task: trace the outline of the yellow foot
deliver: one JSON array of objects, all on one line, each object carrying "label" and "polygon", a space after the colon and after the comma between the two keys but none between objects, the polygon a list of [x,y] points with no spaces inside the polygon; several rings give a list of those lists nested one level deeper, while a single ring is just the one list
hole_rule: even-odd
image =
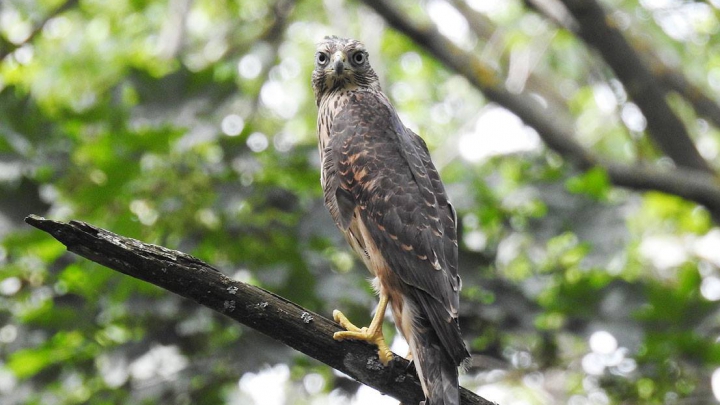
[{"label": "yellow foot", "polygon": [[393,356],[384,338],[381,323],[373,328],[372,322],[370,328],[366,327],[359,328],[353,324],[338,310],[333,310],[333,319],[340,324],[346,331],[335,332],[333,338],[336,340],[343,340],[348,339],[365,341],[374,344],[378,347],[378,355],[380,360],[383,365],[387,365]]}]

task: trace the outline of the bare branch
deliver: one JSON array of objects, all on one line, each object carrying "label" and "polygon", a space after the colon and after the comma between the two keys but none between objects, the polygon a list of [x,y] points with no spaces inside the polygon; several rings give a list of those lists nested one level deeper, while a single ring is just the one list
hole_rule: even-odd
[{"label": "bare branch", "polygon": [[[681,70],[666,63],[651,47],[643,38],[630,32],[629,43],[635,51],[648,65],[652,74],[666,92],[673,91],[682,96],[693,108],[698,115],[720,128],[720,105],[701,88],[691,82]],[[527,5],[557,25],[577,34],[578,24],[568,13],[567,9],[561,4],[555,1],[535,0],[525,0]]]},{"label": "bare branch", "polygon": [[[32,215],[24,219],[27,223],[48,233],[65,245],[72,252],[127,275],[143,280],[194,301],[278,340],[299,351],[322,362],[383,393],[408,403],[418,403],[424,399],[419,382],[414,374],[408,373],[408,361],[397,355],[388,366],[383,366],[379,361],[376,347],[363,342],[351,341],[338,342],[333,339],[333,333],[341,330],[339,324],[263,289],[230,279],[211,266],[188,254],[124,237],[79,221],[57,222]],[[461,404],[494,405],[488,401],[465,389],[461,389]]]},{"label": "bare branch", "polygon": [[712,214],[717,223],[720,219],[720,186],[714,176],[707,173],[689,169],[677,168],[660,172],[652,167],[641,165],[626,165],[609,163],[599,166],[605,169],[612,183],[618,186],[647,191],[651,190],[660,191],[678,196],[704,205]]},{"label": "bare branch", "polygon": [[18,44],[4,41],[2,48],[0,48],[0,62],[8,55],[24,45],[31,42],[42,30],[45,25],[49,20],[70,9],[76,7],[80,0],[67,0],[47,16],[32,30],[30,34],[22,43]]},{"label": "bare branch", "polygon": [[708,174],[706,170],[678,169],[670,169],[664,170],[649,166],[627,165],[603,162],[573,138],[574,130],[573,124],[562,119],[558,119],[548,110],[544,108],[526,93],[512,94],[503,88],[501,78],[487,65],[471,54],[460,49],[440,34],[434,26],[418,24],[402,14],[386,0],[363,0],[363,2],[374,9],[393,27],[406,35],[447,66],[466,78],[470,83],[484,93],[488,99],[497,103],[518,115],[526,124],[534,128],[547,145],[584,171],[597,166],[607,171],[614,185],[640,190],[654,190],[676,195],[704,205],[713,213],[716,220],[720,217],[720,188],[714,177]]},{"label": "bare branch", "polygon": [[689,81],[686,76],[679,71],[668,66],[655,55],[647,53],[645,56],[651,59],[654,72],[666,90],[670,91],[674,91],[681,95],[684,99],[692,105],[696,113],[710,122],[716,127],[720,129],[720,106],[699,87]]},{"label": "bare branch", "polygon": [[[498,48],[508,48],[506,39],[502,31],[488,18],[483,14],[476,11],[463,0],[452,0],[453,5],[466,19],[471,29],[479,39],[487,41],[488,45],[485,47]],[[541,76],[531,69],[528,73],[524,87],[531,93],[536,93],[544,99],[550,104],[549,108],[558,114],[562,114],[563,118],[569,120],[570,114],[564,97],[558,93],[550,78]],[[492,59],[500,50],[496,52],[490,51],[489,55]],[[481,57],[487,57],[488,52],[484,49]]]},{"label": "bare branch", "polygon": [[647,133],[656,145],[679,166],[712,173],[712,169],[698,152],[683,123],[666,102],[665,93],[653,76],[649,68],[631,46],[599,4],[594,0],[561,0],[565,5],[578,23],[576,32],[585,42],[596,48],[624,85],[627,92],[639,107],[647,121]]}]

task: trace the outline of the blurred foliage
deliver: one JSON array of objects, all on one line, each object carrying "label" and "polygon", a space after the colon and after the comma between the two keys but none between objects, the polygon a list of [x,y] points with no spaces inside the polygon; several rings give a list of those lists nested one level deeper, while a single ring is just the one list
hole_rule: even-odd
[{"label": "blurred foliage", "polygon": [[[362,265],[351,255],[322,205],[315,129],[316,109],[309,82],[315,43],[330,33],[363,39],[387,92],[405,122],[425,137],[460,215],[462,292],[461,324],[475,357],[461,384],[500,404],[657,404],[710,403],[720,388],[717,302],[720,298],[720,232],[705,209],[674,196],[617,189],[600,168],[581,173],[541,145],[535,133],[417,48],[410,40],[386,28],[381,18],[357,2],[161,0],[106,1],[8,0],[0,4],[0,395],[4,404],[149,404],[342,403],[369,397],[355,383],[257,333],[159,289],[66,253],[61,244],[21,223],[24,216],[35,213],[59,220],[79,219],[117,233],[191,253],[237,279],[259,285],[322,314],[341,308],[357,322],[368,321],[375,301]],[[580,41],[518,1],[467,1],[497,27],[493,38],[476,37],[444,1],[402,2],[402,11],[412,18],[437,22],[447,35],[485,58],[510,77],[512,61],[528,59],[542,86],[532,89],[576,120],[578,140],[608,159],[649,161],[659,156],[643,134],[643,120],[621,86]],[[715,2],[616,0],[606,4],[628,37],[649,45],[702,88],[720,92],[720,13]],[[720,133],[679,97],[670,99],[708,160],[717,161]]]}]

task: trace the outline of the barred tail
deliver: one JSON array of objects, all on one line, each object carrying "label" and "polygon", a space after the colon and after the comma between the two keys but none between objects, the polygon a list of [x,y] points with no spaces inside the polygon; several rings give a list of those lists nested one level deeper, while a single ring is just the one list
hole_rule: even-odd
[{"label": "barred tail", "polygon": [[425,405],[459,405],[458,369],[455,362],[443,348],[439,339],[428,320],[419,317],[414,320],[411,335],[408,340],[414,363],[426,397]]}]

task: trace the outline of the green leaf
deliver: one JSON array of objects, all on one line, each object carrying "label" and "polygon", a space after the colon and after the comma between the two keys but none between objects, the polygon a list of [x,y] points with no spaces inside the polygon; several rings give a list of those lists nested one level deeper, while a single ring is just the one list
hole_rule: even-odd
[{"label": "green leaf", "polygon": [[37,348],[22,349],[13,353],[9,356],[7,366],[17,377],[22,379],[30,377],[50,366],[58,364],[63,362],[78,355],[80,348],[84,342],[83,336],[77,331],[71,331],[69,332],[59,332],[48,342]]},{"label": "green leaf", "polygon": [[565,184],[568,191],[577,194],[583,194],[593,198],[599,201],[603,201],[607,200],[611,185],[609,178],[605,170],[600,167],[594,167],[581,175],[573,177],[567,180]]}]

